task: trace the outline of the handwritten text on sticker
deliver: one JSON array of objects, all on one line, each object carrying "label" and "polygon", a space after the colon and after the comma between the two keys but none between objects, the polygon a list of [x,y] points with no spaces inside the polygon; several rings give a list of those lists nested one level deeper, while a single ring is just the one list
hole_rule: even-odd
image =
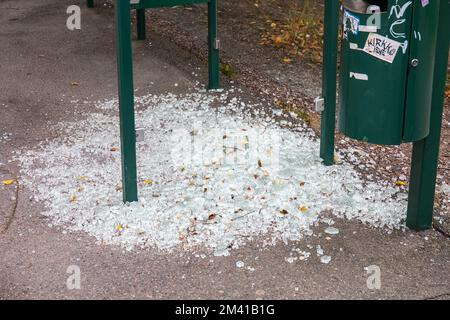
[{"label": "handwritten text on sticker", "polygon": [[393,62],[401,45],[401,43],[375,33],[370,33],[366,42],[365,46],[363,50],[369,54],[377,58],[390,63],[394,63]]}]

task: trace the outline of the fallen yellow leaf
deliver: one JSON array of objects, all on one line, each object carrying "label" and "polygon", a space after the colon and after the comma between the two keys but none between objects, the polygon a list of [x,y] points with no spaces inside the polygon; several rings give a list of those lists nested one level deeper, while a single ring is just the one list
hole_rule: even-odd
[{"label": "fallen yellow leaf", "polygon": [[396,186],[405,186],[408,184],[406,183],[408,182],[399,180],[395,182]]},{"label": "fallen yellow leaf", "polygon": [[287,57],[285,57],[284,59],[283,57],[283,62],[287,63],[291,63],[292,61],[293,60]]},{"label": "fallen yellow leaf", "polygon": [[342,161],[339,155],[335,154],[334,157],[334,163],[340,165],[338,164],[342,164]]},{"label": "fallen yellow leaf", "polygon": [[274,41],[276,45],[281,45],[283,41],[283,38],[280,36],[276,36],[278,37],[275,37]]},{"label": "fallen yellow leaf", "polygon": [[153,180],[147,179],[149,180],[144,180],[143,183],[147,185],[151,185],[155,182]]},{"label": "fallen yellow leaf", "polygon": [[11,180],[4,180],[1,182],[5,185],[11,185],[16,181],[13,179],[9,179]]},{"label": "fallen yellow leaf", "polygon": [[69,200],[71,203],[75,202],[77,199],[78,198],[74,195],[72,195]]},{"label": "fallen yellow leaf", "polygon": [[309,208],[305,206],[301,206],[300,208],[299,206],[299,211],[303,212],[301,213],[306,213],[309,209]]},{"label": "fallen yellow leaf", "polygon": [[243,141],[242,139],[242,143],[241,141],[242,145],[246,146],[245,145],[249,144],[249,140],[248,139],[244,139]]}]

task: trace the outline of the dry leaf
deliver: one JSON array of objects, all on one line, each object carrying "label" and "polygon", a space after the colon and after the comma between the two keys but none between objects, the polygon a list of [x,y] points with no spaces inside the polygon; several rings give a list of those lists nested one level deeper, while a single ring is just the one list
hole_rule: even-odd
[{"label": "dry leaf", "polygon": [[1,182],[5,185],[12,185],[15,181],[14,179],[10,179],[8,180],[4,180]]},{"label": "dry leaf", "polygon": [[153,185],[154,181],[149,179],[145,180],[142,182],[146,185]]},{"label": "dry leaf", "polygon": [[258,165],[261,169],[262,165],[262,161],[260,160],[258,160]]},{"label": "dry leaf", "polygon": [[301,211],[302,213],[306,213],[309,209],[309,208],[305,206],[302,206],[298,208],[300,212]]},{"label": "dry leaf", "polygon": [[75,202],[77,199],[78,198],[74,195],[72,195],[69,200],[71,203]]},{"label": "dry leaf", "polygon": [[80,82],[78,81],[72,81],[70,84],[73,86],[79,86],[80,84]]},{"label": "dry leaf", "polygon": [[406,183],[408,182],[399,180],[395,182],[396,186],[405,186],[408,184]]},{"label": "dry leaf", "polygon": [[340,165],[338,164],[342,164],[342,161],[340,157],[338,156],[340,155],[335,154],[334,157],[334,163]]},{"label": "dry leaf", "polygon": [[283,40],[284,39],[280,36],[276,36],[274,40],[275,45],[279,46],[280,45],[282,44]]}]

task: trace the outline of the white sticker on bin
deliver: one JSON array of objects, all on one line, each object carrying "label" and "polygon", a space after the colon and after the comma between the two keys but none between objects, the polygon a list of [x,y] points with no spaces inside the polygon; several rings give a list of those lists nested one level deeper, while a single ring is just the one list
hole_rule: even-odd
[{"label": "white sticker on bin", "polygon": [[375,33],[370,33],[363,50],[367,53],[377,58],[390,63],[394,63],[393,62],[401,45],[401,43]]},{"label": "white sticker on bin", "polygon": [[357,46],[359,45],[355,43],[349,43],[350,49],[353,50],[363,50]]},{"label": "white sticker on bin", "polygon": [[373,32],[377,32],[378,29],[377,26],[372,26],[360,25],[359,27],[359,31],[362,32],[372,33]]},{"label": "white sticker on bin", "polygon": [[354,72],[350,72],[350,78],[353,78],[357,80],[368,81],[369,79],[368,75],[366,74],[358,73]]}]

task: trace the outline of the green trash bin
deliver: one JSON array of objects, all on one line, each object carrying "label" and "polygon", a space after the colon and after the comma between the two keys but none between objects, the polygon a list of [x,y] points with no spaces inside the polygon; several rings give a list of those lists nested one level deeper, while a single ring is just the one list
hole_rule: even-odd
[{"label": "green trash bin", "polygon": [[430,128],[430,118],[434,63],[434,54],[436,47],[439,10],[439,2],[435,0],[365,0],[343,0],[342,45],[340,59],[339,117],[338,125],[341,132],[352,139],[381,145],[398,145],[404,142],[418,141],[428,136]]}]

